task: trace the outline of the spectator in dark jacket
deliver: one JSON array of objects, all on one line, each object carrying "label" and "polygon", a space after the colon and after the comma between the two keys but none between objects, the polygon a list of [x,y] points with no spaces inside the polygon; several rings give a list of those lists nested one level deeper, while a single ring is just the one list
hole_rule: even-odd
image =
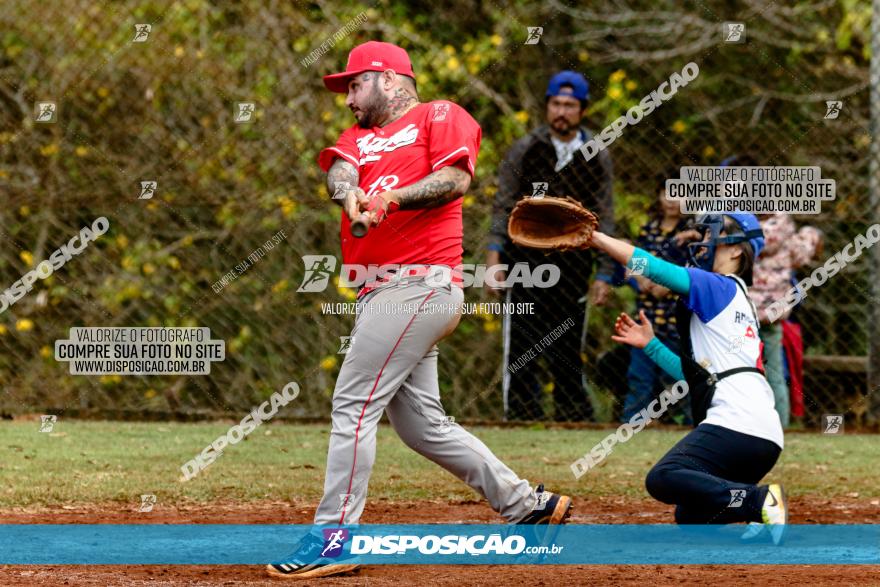
[{"label": "spectator in dark jacket", "polygon": [[[581,347],[581,336],[585,321],[587,293],[591,304],[603,305],[608,296],[613,265],[609,257],[589,250],[547,254],[513,245],[507,233],[508,217],[516,202],[523,197],[544,196],[571,196],[599,215],[601,232],[613,234],[615,229],[612,195],[612,165],[610,155],[604,150],[588,161],[579,149],[593,136],[581,125],[588,99],[588,83],[581,74],[564,70],[551,78],[546,94],[546,123],[519,140],[511,147],[499,169],[499,184],[494,203],[487,265],[525,263],[532,269],[541,264],[556,264],[562,273],[559,282],[550,288],[540,289],[516,285],[505,290],[509,302],[533,302],[535,314],[529,315],[505,315],[504,332],[505,369],[503,383],[506,419],[544,419],[542,392],[535,363],[522,365],[521,359],[534,344],[566,321],[575,323],[541,353],[553,377],[554,420],[559,421],[576,421],[592,419],[593,412],[585,385]],[[594,266],[599,263],[597,278],[590,284]],[[502,282],[505,276],[498,274],[495,278]]]}]

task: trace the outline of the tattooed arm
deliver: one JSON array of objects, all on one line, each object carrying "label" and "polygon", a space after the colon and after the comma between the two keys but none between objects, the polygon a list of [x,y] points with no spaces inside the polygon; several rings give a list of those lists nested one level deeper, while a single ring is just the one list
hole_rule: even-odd
[{"label": "tattooed arm", "polygon": [[[354,219],[359,212],[359,204],[362,202],[366,203],[366,197],[362,189],[358,187],[359,179],[359,173],[355,166],[341,158],[337,158],[328,171],[327,184],[328,190],[334,203],[342,207],[349,219]],[[345,198],[334,197],[339,189],[344,190]]]},{"label": "tattooed arm", "polygon": [[386,191],[380,194],[387,202],[396,202],[401,210],[438,207],[463,196],[469,187],[472,178],[468,172],[453,166],[448,166],[430,174],[412,185],[399,189]]},{"label": "tattooed arm", "polygon": [[[341,158],[337,158],[329,169],[327,177],[327,185],[328,191],[331,197],[335,195],[338,187],[347,191],[357,189],[359,182],[359,174],[357,168],[349,162]],[[332,199],[338,205],[343,205],[343,199]]]}]

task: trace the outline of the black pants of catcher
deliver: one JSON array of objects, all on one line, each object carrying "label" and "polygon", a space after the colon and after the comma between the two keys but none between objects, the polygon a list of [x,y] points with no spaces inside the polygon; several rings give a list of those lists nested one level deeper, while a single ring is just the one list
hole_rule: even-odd
[{"label": "black pants of catcher", "polygon": [[758,482],[773,468],[781,452],[780,448],[771,441],[710,424],[701,424],[680,441],[652,468],[646,479],[646,487],[651,496],[664,503],[676,505],[675,516],[677,524],[725,524],[739,522],[760,522],[762,505],[767,494],[767,486],[757,486]]}]

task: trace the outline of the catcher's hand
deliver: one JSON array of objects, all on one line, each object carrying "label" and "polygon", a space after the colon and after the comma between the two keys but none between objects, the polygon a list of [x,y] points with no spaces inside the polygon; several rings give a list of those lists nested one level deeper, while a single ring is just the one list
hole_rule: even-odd
[{"label": "catcher's hand", "polygon": [[593,232],[598,226],[598,217],[574,199],[570,197],[544,197],[542,198],[526,198],[518,202],[511,213],[508,224],[508,233],[514,243],[524,247],[549,250],[560,250],[585,249],[590,247]]},{"label": "catcher's hand", "polygon": [[627,344],[636,348],[645,348],[654,336],[653,328],[644,311],[640,309],[639,316],[640,321],[638,323],[625,313],[620,314],[615,323],[615,334],[610,338],[617,342]]}]

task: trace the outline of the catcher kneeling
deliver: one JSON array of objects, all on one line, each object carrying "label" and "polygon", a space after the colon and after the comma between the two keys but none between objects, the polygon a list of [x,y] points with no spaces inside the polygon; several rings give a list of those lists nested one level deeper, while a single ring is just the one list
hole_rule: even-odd
[{"label": "catcher kneeling", "polygon": [[[647,473],[646,488],[656,500],[676,505],[675,518],[678,524],[724,524],[738,522],[753,523],[742,538],[755,538],[767,528],[774,543],[781,543],[789,511],[781,484],[757,485],[775,464],[783,448],[783,430],[774,405],[774,395],[763,373],[757,315],[745,289],[751,284],[754,262],[764,245],[763,233],[754,214],[707,215],[697,226],[704,238],[689,245],[689,267],[673,265],[625,242],[595,231],[596,222],[589,218],[580,221],[580,226],[589,236],[588,245],[605,252],[628,269],[679,294],[676,317],[683,351],[681,358],[656,339],[649,321],[642,312],[637,322],[624,313],[616,320],[614,340],[640,348],[671,376],[688,383],[695,428],[676,445]],[[542,212],[533,215],[526,206],[518,212],[527,219],[516,228],[528,226],[526,238],[540,238],[552,230],[550,225],[530,227],[530,223],[541,223]],[[570,223],[562,231],[572,230]]]}]

